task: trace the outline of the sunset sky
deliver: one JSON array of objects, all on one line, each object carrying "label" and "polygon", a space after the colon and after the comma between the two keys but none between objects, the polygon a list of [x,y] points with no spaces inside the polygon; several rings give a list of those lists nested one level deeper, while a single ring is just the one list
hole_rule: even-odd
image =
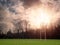
[{"label": "sunset sky", "polygon": [[[26,25],[24,22],[23,23],[19,23],[19,22],[26,20],[27,22],[27,26],[29,26],[26,28],[32,29],[36,29],[34,30],[39,29],[45,29],[43,30],[47,29],[48,29],[48,30],[53,28],[54,29],[58,27],[59,25],[60,27],[60,0],[0,0],[0,16],[1,14],[0,18],[0,27],[1,27],[1,25],[4,29],[1,31],[5,33],[9,31],[10,28],[13,33],[15,29],[19,28],[20,25],[20,29],[21,28],[23,28],[24,32],[26,27],[25,25]],[[3,26],[5,25],[2,26],[3,25],[1,24],[6,24],[6,27],[5,27]],[[21,24],[19,25],[18,26],[18,23]],[[0,29],[2,29],[2,28],[0,28]],[[3,16],[2,17],[2,15],[3,15]],[[1,21],[1,19],[2,19],[2,20]],[[6,31],[6,29],[7,29],[7,30]]]}]

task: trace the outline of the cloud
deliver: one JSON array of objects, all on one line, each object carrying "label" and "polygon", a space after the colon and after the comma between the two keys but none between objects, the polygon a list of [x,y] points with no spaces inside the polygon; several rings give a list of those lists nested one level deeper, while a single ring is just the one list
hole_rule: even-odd
[{"label": "cloud", "polygon": [[[42,5],[43,4],[45,6],[51,9],[51,10],[54,10],[55,13],[56,13],[56,16],[58,16],[59,20],[60,20],[60,0],[0,0],[0,7],[2,7],[4,10],[2,10],[2,13],[0,12],[0,14],[3,14],[4,10],[7,10],[5,12],[7,12],[6,15],[8,15],[8,19],[10,20],[8,21],[9,24],[9,21],[11,22],[10,24],[11,24],[11,27],[13,31],[13,28],[14,28],[14,24],[13,24],[13,21],[15,23],[21,21],[21,20],[25,20],[25,18],[24,17],[26,17],[26,9],[28,11],[28,9],[32,7],[34,8],[34,6]],[[0,8],[0,11],[1,11],[1,8]],[[5,14],[4,14],[4,17],[5,17]],[[25,16],[23,17],[23,16]],[[1,17],[0,17],[1,18]],[[1,20],[1,19],[0,20]],[[10,21],[11,20],[11,21]],[[16,20],[16,21],[15,21]],[[0,21],[1,22],[1,21]],[[15,21],[15,22],[14,21]]]},{"label": "cloud", "polygon": [[37,4],[37,5],[41,3],[40,0],[20,0],[23,2],[23,6],[26,8],[30,7]]}]

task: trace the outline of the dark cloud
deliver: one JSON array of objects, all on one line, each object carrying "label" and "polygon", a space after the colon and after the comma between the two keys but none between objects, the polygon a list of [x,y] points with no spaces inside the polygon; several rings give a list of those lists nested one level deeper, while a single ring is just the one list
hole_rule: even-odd
[{"label": "dark cloud", "polygon": [[24,7],[29,7],[37,4],[37,6],[40,2],[41,4],[40,0],[21,0],[23,3]]},{"label": "dark cloud", "polygon": [[18,0],[0,0],[0,5],[2,5],[7,7],[14,6],[17,2],[18,4]]}]

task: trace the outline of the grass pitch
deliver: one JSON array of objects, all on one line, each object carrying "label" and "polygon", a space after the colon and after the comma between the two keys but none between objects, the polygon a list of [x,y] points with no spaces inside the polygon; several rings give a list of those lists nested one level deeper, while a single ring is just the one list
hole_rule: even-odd
[{"label": "grass pitch", "polygon": [[0,39],[0,45],[60,45],[60,40],[46,40],[34,39]]}]

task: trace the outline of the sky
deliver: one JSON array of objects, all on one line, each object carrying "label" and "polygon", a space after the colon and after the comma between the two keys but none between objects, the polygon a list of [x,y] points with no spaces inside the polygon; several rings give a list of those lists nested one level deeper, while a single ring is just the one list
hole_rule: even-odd
[{"label": "sky", "polygon": [[[8,19],[8,21],[6,21],[3,19],[2,23],[4,21],[4,22],[7,22],[7,24],[8,26],[7,27],[9,29],[13,30],[14,29],[17,27],[15,25],[16,25],[16,23],[18,23],[20,20],[25,20],[25,18],[23,16],[26,16],[25,12],[26,13],[26,9],[28,13],[29,8],[31,9],[33,7],[34,8],[35,6],[38,6],[43,4],[44,6],[47,6],[48,8],[51,8],[51,10],[54,10],[55,13],[55,16],[57,16],[59,18],[57,19],[58,20],[58,25],[60,25],[59,22],[60,22],[60,0],[0,0],[0,7],[2,7],[0,8],[0,14],[2,14],[4,19],[5,18],[7,20]],[[2,8],[2,13],[1,13],[1,8]],[[1,21],[0,21],[0,25],[1,25]],[[3,13],[5,11],[6,13]],[[4,33],[6,30],[5,31],[3,30]],[[6,16],[7,18],[5,18]],[[5,16],[5,15],[7,15]],[[9,25],[11,25],[9,26]],[[7,31],[8,31],[8,30]]]},{"label": "sky", "polygon": [[[4,7],[4,9],[8,11],[9,13],[10,11],[10,14],[14,15],[11,17],[18,18],[20,14],[21,15],[25,15],[21,13],[24,13],[25,9],[29,8],[35,5],[38,5],[43,4],[54,9],[58,14],[60,11],[59,6],[60,8],[60,0],[0,0],[0,7]],[[17,15],[18,15],[18,17],[14,17]]]}]

